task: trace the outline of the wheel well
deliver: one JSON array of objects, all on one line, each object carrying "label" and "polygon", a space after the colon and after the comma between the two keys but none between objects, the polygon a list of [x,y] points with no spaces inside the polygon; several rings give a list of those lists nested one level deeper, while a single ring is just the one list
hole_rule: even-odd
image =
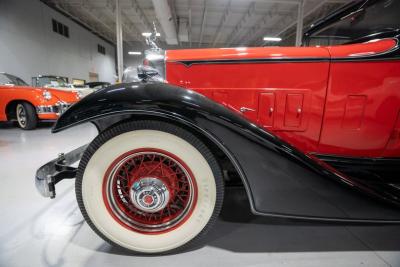
[{"label": "wheel well", "polygon": [[27,103],[33,106],[29,101],[23,100],[12,100],[12,101],[8,103],[5,109],[6,114],[7,118],[8,121],[12,120],[16,120],[16,108],[17,104],[22,103]]},{"label": "wheel well", "polygon": [[157,116],[151,115],[123,115],[125,116],[109,117],[105,118],[94,121],[92,121],[98,129],[99,133],[105,130],[118,124],[123,123],[134,120],[154,120],[166,122],[175,124],[188,131],[195,135],[198,138],[210,149],[217,159],[223,172],[224,179],[227,186],[244,186],[242,179],[234,164],[224,151],[214,142],[202,132],[195,129],[196,128],[191,127],[184,123],[175,120]]}]

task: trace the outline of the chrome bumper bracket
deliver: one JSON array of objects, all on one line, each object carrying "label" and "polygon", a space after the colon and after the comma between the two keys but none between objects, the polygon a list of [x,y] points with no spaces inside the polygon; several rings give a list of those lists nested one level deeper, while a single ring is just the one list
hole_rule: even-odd
[{"label": "chrome bumper bracket", "polygon": [[86,149],[87,145],[85,145],[65,154],[61,154],[55,159],[47,163],[38,169],[36,173],[35,180],[35,184],[38,191],[43,197],[55,198],[56,194],[55,185],[59,182],[64,179],[72,179],[76,177],[77,169],[78,168],[70,166],[72,165],[80,160],[83,154]]}]

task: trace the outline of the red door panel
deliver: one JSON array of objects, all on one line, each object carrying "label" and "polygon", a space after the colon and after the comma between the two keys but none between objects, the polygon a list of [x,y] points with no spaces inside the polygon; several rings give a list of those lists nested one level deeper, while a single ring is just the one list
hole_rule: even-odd
[{"label": "red door panel", "polygon": [[288,93],[286,97],[286,104],[285,113],[284,126],[287,127],[298,127],[301,125],[303,105],[303,95],[301,94],[292,94]]},{"label": "red door panel", "polygon": [[[215,90],[227,92],[227,96],[218,93],[211,98],[239,112],[241,107],[249,108],[256,110],[243,113],[249,119],[275,134],[304,152],[316,152],[318,148],[325,102],[329,69],[329,60],[304,62],[284,62],[230,63],[226,64],[207,61],[215,59],[279,58],[329,58],[329,54],[326,48],[315,48],[294,47],[290,48],[276,47],[266,47],[264,48],[244,48],[239,51],[235,48],[223,49],[181,50],[167,51],[166,76],[169,83],[188,88],[201,92],[207,92]],[[303,106],[300,124],[296,126],[285,126],[286,94],[303,94]],[[272,122],[268,121],[264,110],[259,110],[266,100],[260,100],[260,94],[275,92],[275,108]],[[191,64],[184,64],[179,60],[205,60],[208,62]],[[262,120],[267,120],[265,125]]]},{"label": "red door panel", "polygon": [[[392,134],[400,106],[400,61],[379,61],[373,62],[331,62],[330,78],[327,95],[326,107],[318,152],[322,154],[330,154],[344,156],[380,157],[384,155],[384,151]],[[393,150],[394,145],[388,154],[395,156],[400,156],[400,150]]]},{"label": "red door panel", "polygon": [[[280,133],[278,134],[283,134],[291,132],[295,135],[295,132],[307,132],[309,129],[309,120],[314,120],[313,116],[317,115],[313,113],[314,105],[312,105],[312,99],[313,93],[309,90],[305,89],[301,90],[295,90],[285,89],[277,91],[276,111],[275,118],[274,129]],[[322,114],[319,115],[322,117]]]},{"label": "red door panel", "polygon": [[359,130],[361,127],[364,115],[364,111],[366,103],[367,98],[368,97],[364,95],[362,96],[350,95],[352,96],[348,96],[343,119],[342,123],[342,127],[343,129],[352,130]]},{"label": "red door panel", "polygon": [[271,92],[272,93],[261,93],[259,96],[258,117],[258,123],[263,127],[267,128],[271,128],[273,127],[275,111],[275,93]]}]

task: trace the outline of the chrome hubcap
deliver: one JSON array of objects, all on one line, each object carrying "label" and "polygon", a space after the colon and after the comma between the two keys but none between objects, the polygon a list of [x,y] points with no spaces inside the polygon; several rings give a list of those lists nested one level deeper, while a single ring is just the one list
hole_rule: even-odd
[{"label": "chrome hubcap", "polygon": [[26,115],[25,110],[23,106],[19,104],[18,106],[17,104],[17,119],[21,126],[25,126],[26,122]]},{"label": "chrome hubcap", "polygon": [[133,184],[130,189],[130,197],[132,202],[134,206],[143,211],[153,213],[161,210],[165,208],[168,203],[169,199],[169,192],[165,184],[159,179],[150,177],[146,177],[141,179]]}]

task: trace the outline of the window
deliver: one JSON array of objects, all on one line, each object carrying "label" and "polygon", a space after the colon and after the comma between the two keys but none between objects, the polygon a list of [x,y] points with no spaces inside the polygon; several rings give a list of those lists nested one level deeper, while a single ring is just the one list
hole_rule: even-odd
[{"label": "window", "polygon": [[57,21],[53,19],[52,21],[53,31],[54,32],[58,32],[57,29]]},{"label": "window", "polygon": [[106,54],[106,52],[105,47],[99,44],[98,45],[98,52],[104,55]]},{"label": "window", "polygon": [[32,77],[32,85],[38,87],[58,87],[69,88],[68,82],[68,78],[67,77],[53,76],[40,76],[36,77]]},{"label": "window", "polygon": [[400,1],[384,0],[386,1],[378,1],[374,2],[372,1],[370,5],[366,5],[355,11],[339,19],[314,33],[309,36],[307,41],[308,45],[334,45],[352,42],[369,35],[376,33],[395,30],[400,27],[400,20],[399,16],[400,8]]},{"label": "window", "polygon": [[72,81],[73,86],[76,88],[84,88],[85,86],[86,81],[83,79],[79,79],[73,78]]},{"label": "window", "polygon": [[69,30],[68,26],[65,25],[59,22],[54,19],[52,19],[52,26],[53,32],[55,32],[59,34],[65,36],[63,37],[69,38]]},{"label": "window", "polygon": [[23,80],[18,77],[5,73],[0,73],[0,85],[8,85],[6,84],[12,85],[23,86],[27,86],[27,85]]},{"label": "window", "polygon": [[64,25],[64,30],[63,28],[64,36],[68,38],[69,38],[69,28],[68,27]]}]

